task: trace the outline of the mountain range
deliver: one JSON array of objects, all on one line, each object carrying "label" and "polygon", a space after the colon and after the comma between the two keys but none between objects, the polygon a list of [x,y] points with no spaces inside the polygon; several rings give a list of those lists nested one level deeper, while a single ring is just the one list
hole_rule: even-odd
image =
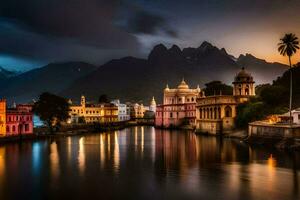
[{"label": "mountain range", "polygon": [[98,67],[87,63],[79,62],[55,63],[14,76],[5,80],[5,84],[0,84],[0,97],[5,96],[10,102],[14,101],[19,102],[34,99],[42,92],[46,91],[58,94],[78,101],[82,93],[90,99],[96,100],[101,94],[106,94],[112,98],[119,98],[123,101],[143,101],[146,105],[154,95],[161,103],[162,91],[167,84],[171,87],[177,87],[183,77],[191,87],[195,87],[199,84],[201,88],[206,83],[215,80],[220,80],[230,85],[235,75],[241,69],[239,68],[244,67],[251,73],[258,84],[271,82],[283,73],[287,68],[287,66],[279,63],[270,63],[252,56],[251,54],[241,55],[237,58],[227,53],[224,48],[219,49],[208,42],[204,42],[197,48],[190,47],[181,49],[176,45],[168,48],[162,44],[156,45],[152,50],[146,59],[131,57],[127,57],[112,60]]},{"label": "mountain range", "polygon": [[12,71],[10,71],[0,66],[0,82],[12,77],[17,75],[21,73],[20,72]]}]

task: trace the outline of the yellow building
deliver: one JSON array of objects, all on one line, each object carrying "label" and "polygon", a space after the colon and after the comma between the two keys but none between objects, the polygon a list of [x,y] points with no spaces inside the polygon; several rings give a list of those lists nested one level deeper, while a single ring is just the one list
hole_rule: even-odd
[{"label": "yellow building", "polygon": [[4,100],[0,99],[0,136],[5,136],[6,134],[6,100]]},{"label": "yellow building", "polygon": [[133,119],[143,118],[146,110],[143,104],[142,104],[134,103],[136,104],[129,106],[131,107],[130,112],[130,117]]},{"label": "yellow building", "polygon": [[208,96],[202,95],[198,97],[196,107],[196,127],[198,132],[208,133],[213,134],[225,134],[231,131],[235,128],[235,121],[237,113],[236,110],[237,105],[246,101],[248,101],[251,96],[255,96],[255,89],[254,84],[253,77],[243,69],[235,76],[233,83],[233,95],[220,95]]},{"label": "yellow building", "polygon": [[113,122],[118,121],[118,109],[115,105],[111,104],[95,104],[87,103],[86,100],[85,96],[81,96],[81,101],[80,105],[73,105],[72,101],[69,101],[70,107],[69,115],[70,115],[69,123],[80,123],[78,122],[85,123],[92,123],[99,122],[97,123],[104,122]]},{"label": "yellow building", "polygon": [[103,122],[109,123],[110,122],[115,122],[119,121],[118,118],[119,110],[118,112],[118,107],[113,104],[109,103],[103,105],[104,113]]}]

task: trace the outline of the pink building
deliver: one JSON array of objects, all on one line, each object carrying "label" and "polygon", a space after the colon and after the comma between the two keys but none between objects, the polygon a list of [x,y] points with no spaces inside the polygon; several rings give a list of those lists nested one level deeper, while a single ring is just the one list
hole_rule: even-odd
[{"label": "pink building", "polygon": [[166,127],[164,128],[172,127],[176,127],[182,125],[188,124],[194,126],[195,126],[196,116],[196,99],[201,91],[199,86],[195,89],[190,89],[183,79],[176,89],[171,89],[167,86],[164,90],[163,105],[158,105],[156,110],[155,125],[158,127]]},{"label": "pink building", "polygon": [[33,134],[33,119],[32,106],[30,105],[25,104],[21,104],[19,105],[18,105],[14,108],[8,108],[6,112],[6,136],[20,135],[20,134],[24,135],[25,134]]}]

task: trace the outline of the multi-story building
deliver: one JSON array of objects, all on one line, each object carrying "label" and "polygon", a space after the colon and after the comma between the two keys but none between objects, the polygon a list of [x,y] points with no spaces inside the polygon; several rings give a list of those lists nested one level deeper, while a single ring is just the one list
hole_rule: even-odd
[{"label": "multi-story building", "polygon": [[114,122],[118,122],[118,107],[111,103],[107,103],[102,105],[104,110],[104,115],[103,122],[107,123]]},{"label": "multi-story building", "polygon": [[96,123],[96,122],[100,123],[109,122],[113,122],[118,121],[118,107],[113,104],[109,103],[103,104],[99,104],[87,103],[86,100],[85,96],[81,96],[81,101],[79,105],[73,105],[72,101],[71,100],[69,101],[70,107],[70,111],[69,113],[70,117],[69,122],[72,123]]},{"label": "multi-story building", "polygon": [[104,114],[104,110],[103,107],[98,105],[87,103],[86,100],[85,96],[82,95],[81,98],[80,104],[78,105],[73,105],[72,101],[70,100],[69,99],[70,109],[70,113],[69,111],[70,118],[70,122],[73,123],[88,123],[99,122],[103,121]]},{"label": "multi-story building", "polygon": [[7,109],[6,116],[6,136],[20,135],[33,134],[33,126],[34,128],[33,121],[33,116],[32,107],[31,105],[23,104],[19,104],[21,105],[16,105],[16,107],[10,108]]},{"label": "multi-story building", "polygon": [[4,100],[0,100],[0,136],[9,136],[18,135],[33,134],[33,118],[32,105],[24,104],[15,105],[15,106],[11,108],[7,108],[6,101]]},{"label": "multi-story building", "polygon": [[183,79],[176,89],[169,89],[168,84],[164,90],[163,104],[156,107],[155,125],[158,127],[176,127],[184,124],[188,124],[194,126],[196,118],[196,100],[201,91],[198,85],[198,87],[194,89],[190,89],[188,85]]},{"label": "multi-story building", "polygon": [[118,121],[126,121],[130,120],[130,114],[128,112],[127,105],[125,104],[120,103],[120,100],[118,99],[114,100],[110,103],[112,103],[116,106],[118,107]]},{"label": "multi-story building", "polygon": [[136,104],[131,105],[130,108],[131,108],[130,111],[130,118],[133,119],[138,119],[143,118],[146,110],[145,109],[144,105],[142,104],[134,103]]},{"label": "multi-story building", "polygon": [[206,133],[215,134],[225,133],[235,129],[236,108],[238,104],[248,101],[251,96],[255,96],[255,89],[254,84],[253,77],[243,69],[235,76],[233,83],[233,95],[223,95],[205,96],[204,94],[200,95],[197,99],[197,121],[196,125],[197,131]]},{"label": "multi-story building", "polygon": [[0,136],[5,136],[6,134],[6,100],[2,99],[0,99]]}]

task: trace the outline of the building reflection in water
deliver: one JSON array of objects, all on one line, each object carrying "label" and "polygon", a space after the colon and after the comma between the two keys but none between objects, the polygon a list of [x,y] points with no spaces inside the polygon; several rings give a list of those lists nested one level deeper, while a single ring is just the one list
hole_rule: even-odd
[{"label": "building reflection in water", "polygon": [[[297,199],[299,188],[299,179],[298,172],[300,165],[300,155],[262,148],[252,148],[237,140],[213,137],[198,136],[188,131],[172,131],[156,129],[152,127],[136,127],[114,132],[87,135],[82,137],[77,136],[58,139],[54,142],[37,142],[0,146],[0,192],[5,192],[7,184],[17,185],[19,181],[26,183],[27,173],[37,179],[31,183],[39,190],[44,188],[38,188],[41,180],[46,182],[42,184],[48,186],[48,180],[44,174],[50,173],[50,184],[58,187],[71,180],[75,180],[79,183],[87,178],[96,178],[90,183],[85,183],[85,187],[94,188],[98,184],[104,188],[110,184],[113,176],[117,176],[118,184],[109,187],[120,187],[125,190],[136,190],[141,193],[149,187],[155,191],[186,193],[199,197],[203,196],[207,199]],[[141,180],[150,185],[140,184]],[[20,179],[10,179],[16,175]],[[127,187],[128,182],[134,184]],[[43,177],[43,180],[35,177]],[[220,194],[219,198],[213,198]]]},{"label": "building reflection in water", "polygon": [[5,155],[6,155],[5,152],[5,147],[0,147],[0,191],[2,190],[5,178],[5,172],[6,168]]},{"label": "building reflection in water", "polygon": [[39,142],[34,142],[32,146],[32,161],[33,171],[35,174],[39,174],[41,169],[41,165],[42,161],[41,162],[42,156],[41,148],[42,144]]},{"label": "building reflection in water", "polygon": [[151,148],[150,146],[151,150],[151,153],[152,163],[156,162],[155,161],[155,151],[156,147],[155,149],[156,139],[156,134],[154,126],[153,128],[152,126],[150,130],[151,140],[150,138],[151,144]]},{"label": "building reflection in water", "polygon": [[84,137],[81,137],[79,140],[79,144],[78,159],[78,167],[80,175],[83,176],[85,171],[85,150]]},{"label": "building reflection in water", "polygon": [[69,137],[67,137],[67,159],[69,166],[71,164],[72,158],[72,140],[71,136]]},{"label": "building reflection in water", "polygon": [[141,133],[140,131],[141,135],[141,146],[140,144],[141,148],[141,155],[143,158],[144,150],[144,128],[142,125],[141,129]]},{"label": "building reflection in water", "polygon": [[56,184],[58,180],[60,174],[59,157],[57,145],[56,141],[55,141],[50,144],[50,164],[51,174],[52,184]]},{"label": "building reflection in water", "polygon": [[120,156],[119,147],[118,136],[117,132],[114,132],[114,169],[115,173],[118,173],[119,172],[120,162]]},{"label": "building reflection in water", "polygon": [[103,169],[105,164],[105,134],[101,134],[100,137],[100,163],[101,169]]}]

